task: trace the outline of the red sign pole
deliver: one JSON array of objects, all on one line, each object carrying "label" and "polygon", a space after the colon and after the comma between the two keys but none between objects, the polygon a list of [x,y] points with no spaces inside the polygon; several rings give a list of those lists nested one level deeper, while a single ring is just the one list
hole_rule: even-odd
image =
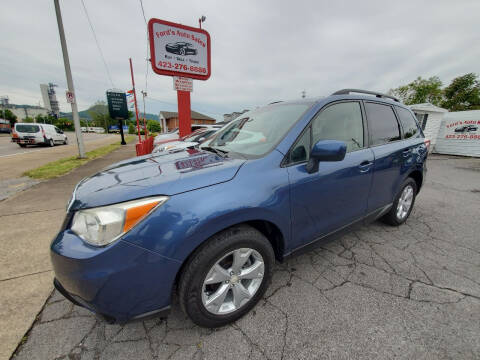
[{"label": "red sign pole", "polygon": [[140,143],[141,141],[140,129],[138,112],[137,104],[136,93],[134,80],[133,67],[131,58],[129,58],[131,74],[132,82],[132,87],[134,98],[134,103],[136,115],[137,128],[139,140]]},{"label": "red sign pole", "polygon": [[183,137],[191,133],[191,119],[190,96],[190,91],[182,91],[178,90],[177,93],[178,106],[179,126],[179,138]]}]

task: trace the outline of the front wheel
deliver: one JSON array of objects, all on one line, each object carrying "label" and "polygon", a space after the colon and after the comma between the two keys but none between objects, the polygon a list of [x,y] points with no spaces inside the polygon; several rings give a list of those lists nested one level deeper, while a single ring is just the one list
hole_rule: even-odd
[{"label": "front wheel", "polygon": [[64,140],[63,144],[66,145],[68,145],[68,140],[67,136]]},{"label": "front wheel", "polygon": [[193,253],[185,268],[179,282],[179,298],[182,309],[197,325],[205,327],[219,327],[235,321],[254,307],[264,294],[271,280],[272,270],[274,263],[274,253],[269,241],[257,230],[248,226],[238,226],[226,230],[214,236]]},{"label": "front wheel", "polygon": [[391,209],[382,219],[386,223],[393,226],[397,226],[403,224],[407,219],[412,211],[416,196],[417,192],[417,186],[415,181],[411,178],[407,178],[403,184],[400,191],[396,197]]},{"label": "front wheel", "polygon": [[54,142],[53,139],[49,139],[48,144],[48,146],[53,147],[54,146]]}]

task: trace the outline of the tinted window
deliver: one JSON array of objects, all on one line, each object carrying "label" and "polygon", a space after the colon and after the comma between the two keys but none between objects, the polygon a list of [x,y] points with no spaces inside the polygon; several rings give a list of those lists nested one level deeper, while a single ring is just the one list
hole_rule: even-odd
[{"label": "tinted window", "polygon": [[405,138],[415,137],[419,135],[419,132],[416,120],[410,112],[404,108],[396,107],[399,118],[403,128]]},{"label": "tinted window", "polygon": [[376,145],[383,144],[400,139],[400,133],[399,126],[392,108],[390,106],[376,103],[367,103],[365,105],[366,112],[368,120],[370,139],[371,145]]},{"label": "tinted window", "polygon": [[296,163],[306,161],[308,160],[311,147],[310,142],[310,126],[297,141],[290,151],[289,156],[289,163]]},{"label": "tinted window", "polygon": [[17,132],[30,133],[36,133],[40,131],[40,129],[38,125],[19,124],[16,124],[15,128]]},{"label": "tinted window", "polygon": [[321,111],[312,122],[312,136],[314,144],[320,140],[337,140],[345,142],[347,146],[347,152],[355,151],[363,147],[363,126],[361,108],[359,102],[344,102],[332,105]]}]

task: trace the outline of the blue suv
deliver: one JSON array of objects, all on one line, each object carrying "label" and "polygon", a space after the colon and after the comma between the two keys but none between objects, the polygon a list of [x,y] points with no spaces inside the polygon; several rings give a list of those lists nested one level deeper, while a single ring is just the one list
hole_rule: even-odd
[{"label": "blue suv", "polygon": [[264,294],[271,280],[274,263],[335,238],[356,225],[379,219],[393,225],[400,225],[408,218],[425,176],[428,145],[412,111],[392,96],[362,90],[344,89],[325,98],[274,103],[243,114],[223,127],[217,134],[198,147],[134,158],[114,165],[80,182],[75,188],[62,229],[51,244],[51,258],[55,273],[54,285],[68,299],[101,315],[108,321],[120,323],[153,315],[163,315],[170,309],[172,294],[176,291],[181,308],[197,325],[209,327],[221,326],[236,320],[254,307]]}]

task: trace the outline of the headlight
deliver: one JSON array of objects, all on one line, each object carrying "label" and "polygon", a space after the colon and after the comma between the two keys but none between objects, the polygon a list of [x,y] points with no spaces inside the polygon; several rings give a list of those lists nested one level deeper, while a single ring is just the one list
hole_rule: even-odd
[{"label": "headlight", "polygon": [[83,210],[76,211],[72,223],[71,230],[88,243],[95,246],[104,246],[114,241],[131,229],[142,220],[156,208],[160,206],[169,199],[165,196],[157,196],[123,203]]}]

